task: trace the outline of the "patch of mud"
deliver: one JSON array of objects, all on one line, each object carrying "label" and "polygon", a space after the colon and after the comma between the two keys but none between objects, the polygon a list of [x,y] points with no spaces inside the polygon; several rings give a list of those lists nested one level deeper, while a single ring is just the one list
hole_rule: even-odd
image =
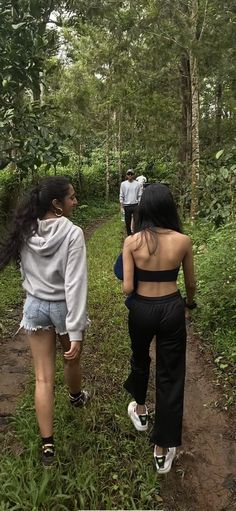
[{"label": "patch of mud", "polygon": [[[213,384],[214,378],[213,368],[208,358],[203,356],[201,342],[190,333],[188,341],[184,420],[182,448],[178,450],[178,455],[170,473],[160,478],[165,511],[236,511],[236,458],[235,427],[224,411],[220,410],[217,406],[220,395],[218,388]],[[152,357],[152,379],[155,373],[154,360],[155,344],[153,343],[151,351]],[[154,383],[152,382],[151,392],[153,396]]]},{"label": "patch of mud", "polygon": [[20,333],[15,337],[8,335],[5,339],[1,341],[0,348],[0,358],[1,362],[0,371],[0,429],[4,428],[7,424],[12,414],[14,413],[19,397],[22,393],[25,387],[26,377],[28,373],[28,369],[30,366],[30,359],[28,349],[26,343],[24,334]]}]

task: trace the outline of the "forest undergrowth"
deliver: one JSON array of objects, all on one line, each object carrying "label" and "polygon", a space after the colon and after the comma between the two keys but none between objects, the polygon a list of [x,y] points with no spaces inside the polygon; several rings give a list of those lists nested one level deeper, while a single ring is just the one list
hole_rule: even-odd
[{"label": "forest undergrowth", "polygon": [[[53,511],[87,509],[161,509],[160,482],[154,468],[148,434],[138,434],[130,423],[126,411],[129,398],[121,386],[128,373],[130,350],[127,326],[127,314],[120,284],[114,277],[113,264],[120,250],[124,233],[120,219],[117,214],[97,229],[88,243],[89,293],[89,312],[92,324],[87,336],[84,352],[84,381],[93,398],[86,409],[74,410],[69,407],[67,391],[64,385],[61,352],[58,353],[57,364],[55,418],[55,437],[58,460],[57,466],[50,474],[43,471],[39,456],[40,444],[33,403],[33,376],[29,374],[29,383],[7,432],[1,439],[3,446],[0,467],[0,510]],[[235,302],[235,272],[234,268],[236,232],[233,224],[216,231],[201,224],[193,229],[188,229],[193,240],[196,263],[198,286],[197,302],[198,308],[193,317],[195,328],[211,348],[218,376],[225,384],[225,408],[233,404],[234,394],[228,391],[235,380],[234,366],[235,354],[235,335],[233,310]],[[14,309],[22,300],[19,274],[11,267],[1,277],[0,283],[3,299],[0,311],[0,322],[4,325],[8,308]]]}]

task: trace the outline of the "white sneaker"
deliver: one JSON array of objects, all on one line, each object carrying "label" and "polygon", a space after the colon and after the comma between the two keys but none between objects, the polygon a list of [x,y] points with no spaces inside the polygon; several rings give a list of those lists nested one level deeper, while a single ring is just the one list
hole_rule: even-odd
[{"label": "white sneaker", "polygon": [[138,415],[136,412],[137,402],[133,401],[129,403],[128,408],[128,415],[137,431],[146,431],[148,428],[148,411],[146,406],[145,405],[146,410],[146,414]]},{"label": "white sneaker", "polygon": [[171,468],[173,460],[176,455],[176,449],[175,447],[169,448],[168,447],[167,454],[162,456],[158,455],[156,455],[156,445],[154,448],[154,459],[157,471],[160,474],[165,474],[169,472]]}]

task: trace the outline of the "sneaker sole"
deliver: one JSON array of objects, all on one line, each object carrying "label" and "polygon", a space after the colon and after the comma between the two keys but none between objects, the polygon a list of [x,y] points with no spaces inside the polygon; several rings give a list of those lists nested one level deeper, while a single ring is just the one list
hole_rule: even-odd
[{"label": "sneaker sole", "polygon": [[55,468],[56,464],[54,461],[53,463],[49,465],[45,465],[43,462],[43,466],[44,470],[50,470],[54,468]]},{"label": "sneaker sole", "polygon": [[42,460],[42,464],[44,469],[49,470],[54,467],[55,467],[56,463],[56,458],[54,458],[54,459],[48,462],[44,460]]}]

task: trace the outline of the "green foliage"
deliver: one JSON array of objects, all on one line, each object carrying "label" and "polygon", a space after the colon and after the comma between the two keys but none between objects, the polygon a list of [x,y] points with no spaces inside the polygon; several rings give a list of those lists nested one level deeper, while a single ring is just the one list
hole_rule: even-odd
[{"label": "green foliage", "polygon": [[220,150],[216,155],[216,160],[218,161],[208,165],[202,169],[200,198],[201,202],[201,209],[200,216],[207,218],[210,222],[214,222],[217,227],[222,224],[229,222],[235,218],[236,212],[236,148],[234,145],[229,151]]},{"label": "green foliage", "polygon": [[15,204],[19,191],[20,180],[18,174],[5,170],[6,171],[1,171],[0,176],[0,225],[5,223],[8,217],[9,211]]},{"label": "green foliage", "polygon": [[117,203],[109,202],[107,203],[103,201],[103,202],[96,200],[91,200],[87,201],[82,203],[84,204],[78,206],[75,211],[73,216],[73,220],[81,226],[84,227],[88,226],[92,222],[96,220],[101,220],[111,216],[117,213],[118,208]]},{"label": "green foliage", "polygon": [[[199,3],[195,47],[191,42],[191,3],[177,0],[174,11],[171,1],[141,0],[134,2],[111,2],[107,0],[74,2],[59,0],[48,1],[2,0],[0,7],[1,26],[0,31],[0,168],[5,168],[8,163],[23,176],[36,174],[41,165],[46,169],[66,166],[68,158],[63,155],[73,152],[78,158],[78,181],[81,193],[88,197],[108,197],[105,175],[109,175],[111,197],[116,197],[120,177],[127,166],[147,174],[150,180],[160,179],[169,182],[188,211],[191,200],[190,152],[187,129],[191,122],[187,117],[187,97],[189,93],[189,50],[193,50],[198,58],[200,94],[200,129],[203,169],[200,186],[202,206],[201,216],[208,216],[218,224],[227,221],[231,198],[227,196],[226,205],[222,203],[224,184],[232,180],[227,178],[225,168],[220,168],[222,147],[233,144],[235,129],[235,68],[233,64],[236,50],[234,33],[235,14],[232,0],[227,0],[227,9],[223,0]],[[216,151],[218,156],[218,167],[208,163]],[[186,65],[185,74],[181,66],[184,59]]]},{"label": "green foliage", "polygon": [[1,297],[0,306],[0,332],[5,331],[7,324],[8,320],[8,316],[11,316],[12,309],[16,308],[17,306],[21,305],[23,297],[23,292],[21,283],[20,272],[14,267],[10,265],[0,274],[0,293]]},{"label": "green foliage", "polygon": [[190,234],[194,242],[194,249],[196,257],[197,275],[197,296],[198,308],[195,317],[196,324],[200,331],[202,336],[212,342],[216,354],[221,355],[223,352],[228,361],[233,361],[236,346],[235,341],[236,331],[235,327],[236,311],[236,225],[233,223],[216,230],[207,224],[198,224]]},{"label": "green foliage", "polygon": [[41,1],[36,5],[34,1],[27,2],[23,0],[13,3],[8,0],[2,0],[0,7],[1,26],[0,31],[0,113],[1,117],[0,128],[0,148],[1,152],[0,169],[5,168],[10,162],[14,169],[20,169],[23,176],[30,170],[35,171],[43,162],[49,165],[61,162],[66,163],[60,148],[61,142],[60,130],[55,133],[55,126],[50,117],[51,109],[49,105],[42,105],[41,97],[42,79],[48,57],[57,51],[57,32],[52,29],[48,30],[47,25],[51,11],[46,2]]}]

